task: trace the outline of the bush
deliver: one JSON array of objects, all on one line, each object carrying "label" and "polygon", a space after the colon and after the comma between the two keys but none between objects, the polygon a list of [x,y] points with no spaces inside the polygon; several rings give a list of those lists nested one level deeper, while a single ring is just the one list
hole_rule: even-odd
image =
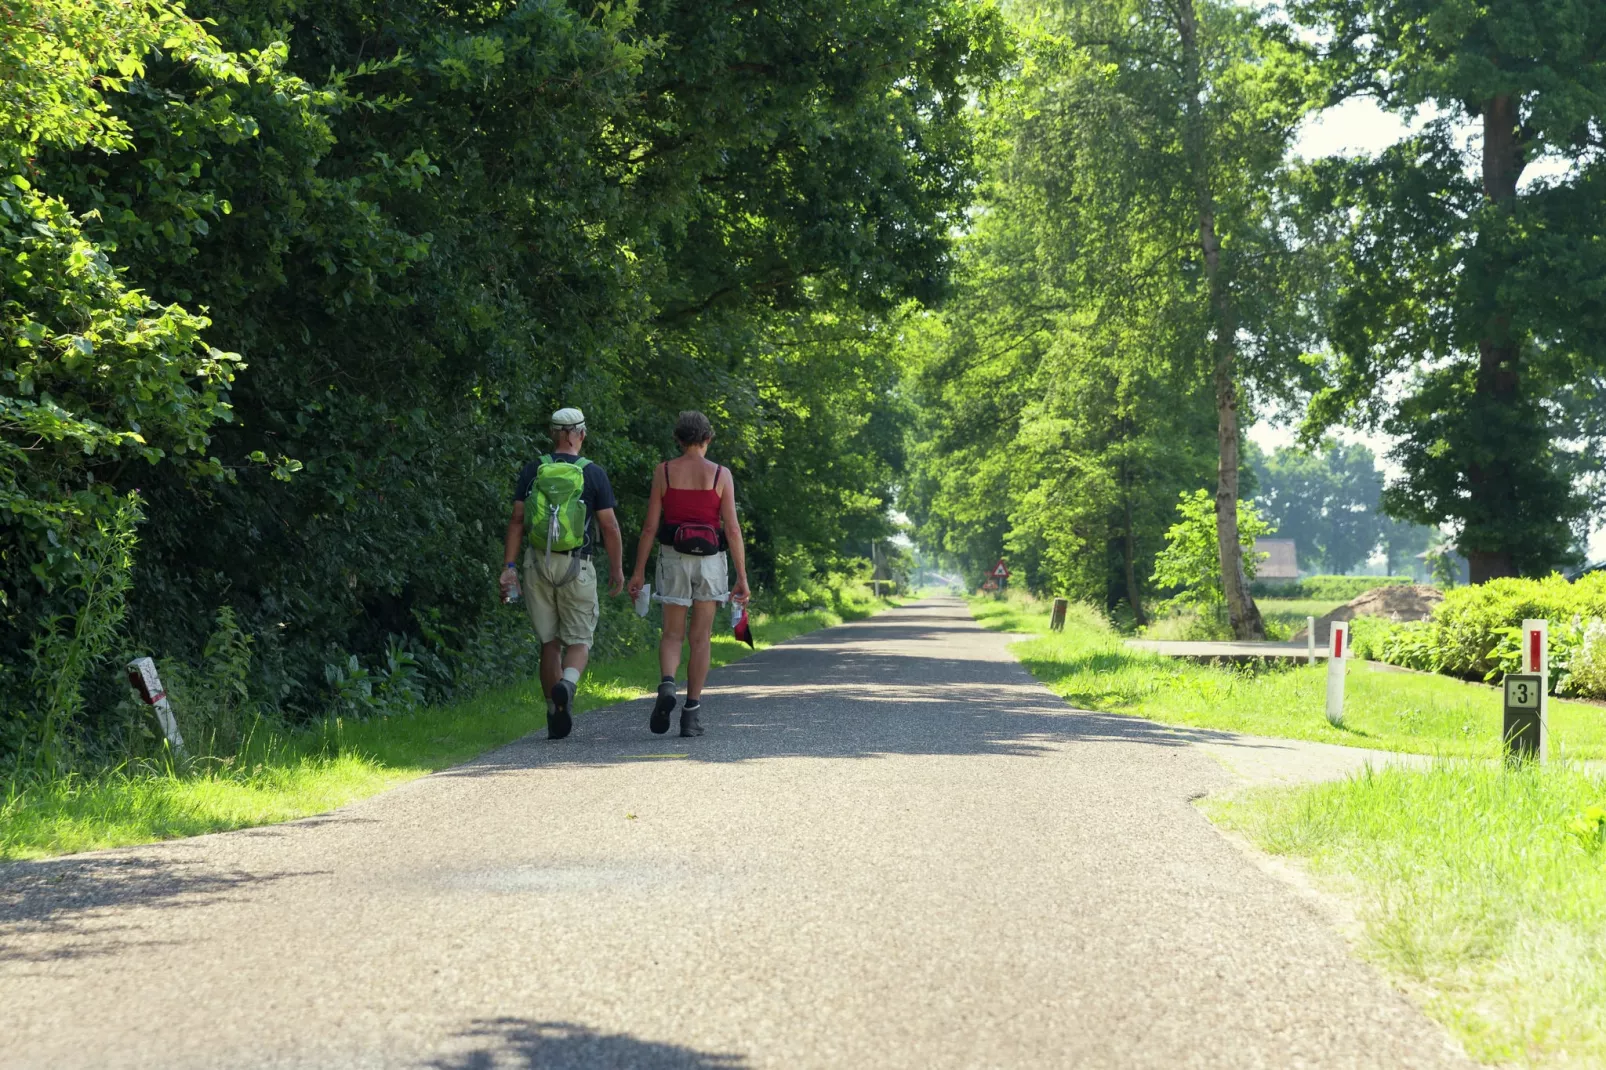
[{"label": "bush", "polygon": [[[1207,489],[1183,492],[1176,508],[1179,520],[1168,529],[1166,545],[1156,557],[1151,583],[1158,589],[1177,592],[1159,607],[1163,611],[1170,609],[1193,609],[1208,611],[1225,604],[1218,548],[1215,498]],[[1262,519],[1253,503],[1240,500],[1237,505],[1239,535],[1244,551],[1243,566],[1248,579],[1253,579],[1257,562],[1251,550],[1255,538],[1275,530]]]},{"label": "bush", "polygon": [[1252,585],[1252,592],[1256,598],[1302,599],[1347,602],[1370,590],[1380,586],[1409,584],[1415,582],[1409,577],[1394,577],[1327,575],[1316,575],[1293,581],[1255,581]]},{"label": "bush", "polygon": [[1541,580],[1506,578],[1450,590],[1429,621],[1404,623],[1367,619],[1352,621],[1352,648],[1356,655],[1410,668],[1472,679],[1491,680],[1520,666],[1520,629],[1523,619],[1549,620],[1551,682],[1557,693],[1606,699],[1606,593],[1606,573],[1597,573],[1571,584],[1556,574]]}]

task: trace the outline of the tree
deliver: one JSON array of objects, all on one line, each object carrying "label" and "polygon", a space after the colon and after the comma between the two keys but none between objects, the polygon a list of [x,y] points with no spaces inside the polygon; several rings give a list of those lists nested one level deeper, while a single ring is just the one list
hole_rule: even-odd
[{"label": "tree", "polygon": [[[197,0],[190,23],[160,4],[35,0],[24,9],[49,24],[38,40],[0,35],[0,142],[25,186],[0,182],[8,202],[48,205],[52,262],[40,252],[38,214],[0,216],[6,261],[34,266],[3,279],[8,373],[48,347],[50,375],[7,376],[8,413],[65,399],[73,430],[38,450],[43,425],[6,433],[19,494],[50,504],[141,488],[147,507],[127,620],[138,645],[157,654],[196,657],[224,604],[257,640],[257,688],[267,706],[312,715],[330,698],[324,663],[377,658],[398,642],[429,658],[437,690],[484,678],[453,667],[489,663],[520,671],[488,578],[514,472],[543,446],[544,415],[565,402],[591,414],[593,454],[613,471],[627,521],[637,512],[677,407],[698,406],[717,418],[723,459],[742,483],[758,579],[780,580],[779,558],[830,569],[891,528],[886,513],[904,438],[886,321],[907,301],[932,302],[947,286],[950,241],[976,181],[969,99],[993,80],[1009,49],[995,8],[950,0],[584,5],[545,0],[454,6],[427,0]],[[39,627],[51,539],[8,523],[0,553],[9,599],[0,641],[11,664]],[[26,123],[76,99],[92,137],[36,133]],[[84,336],[77,306],[95,310],[97,337]],[[52,67],[50,41],[72,43]]]},{"label": "tree", "polygon": [[[1220,556],[1216,546],[1218,529],[1214,497],[1208,490],[1201,489],[1190,493],[1182,493],[1176,507],[1177,521],[1167,530],[1165,547],[1156,558],[1153,581],[1157,587],[1178,591],[1171,600],[1174,604],[1215,611],[1225,604],[1225,586],[1220,568]],[[1261,518],[1252,503],[1240,502],[1236,511],[1241,551],[1251,549],[1256,538],[1273,533],[1276,529]],[[1256,564],[1253,553],[1243,557],[1248,578],[1253,579]]]},{"label": "tree", "polygon": [[1276,524],[1279,536],[1295,540],[1301,569],[1345,574],[1367,561],[1376,549],[1383,534],[1384,519],[1379,510],[1383,479],[1371,450],[1360,444],[1341,444],[1328,439],[1317,453],[1283,447],[1267,458],[1256,455],[1254,465],[1259,485],[1255,500],[1266,517]]},{"label": "tree", "polygon": [[[908,498],[922,537],[978,566],[1005,548],[1032,585],[1124,602],[1143,620],[1143,586],[1179,492],[1204,482],[1201,462],[1214,469],[1217,492],[1237,500],[1239,411],[1249,384],[1266,399],[1288,397],[1300,381],[1297,360],[1312,327],[1295,298],[1310,268],[1284,239],[1276,174],[1302,104],[1283,49],[1260,22],[1237,7],[1105,2],[1033,5],[1021,68],[982,104],[994,144],[994,172],[966,245],[959,293],[920,345],[914,390],[924,413]],[[1235,628],[1247,636],[1264,632],[1243,582],[1235,505],[1220,512]]]},{"label": "tree", "polygon": [[[1372,159],[1326,161],[1312,170],[1308,198],[1337,219],[1340,283],[1329,331],[1335,355],[1329,383],[1312,405],[1307,434],[1344,419],[1381,426],[1401,439],[1392,456],[1406,474],[1384,492],[1390,514],[1425,525],[1453,524],[1474,583],[1505,575],[1540,573],[1569,557],[1588,507],[1577,482],[1599,430],[1568,397],[1597,395],[1606,365],[1606,249],[1597,238],[1606,228],[1606,171],[1600,102],[1606,98],[1606,6],[1557,0],[1291,0],[1289,12],[1319,37],[1334,100],[1365,94],[1400,115],[1437,114],[1421,132]],[[1523,183],[1524,172],[1539,161],[1563,164],[1566,171]],[[1478,129],[1474,150],[1463,151],[1459,139],[1466,123]],[[1403,376],[1409,385],[1402,398],[1391,384]]]},{"label": "tree", "polygon": [[1435,529],[1395,519],[1386,515],[1380,517],[1383,547],[1387,560],[1388,575],[1407,575],[1420,579],[1426,574],[1421,558],[1438,535]]},{"label": "tree", "polygon": [[[1170,251],[1168,268],[1188,279],[1194,290],[1193,331],[1202,372],[1212,391],[1217,427],[1217,527],[1226,602],[1235,636],[1262,639],[1265,630],[1248,587],[1236,531],[1240,443],[1246,386],[1272,397],[1284,397],[1300,382],[1297,359],[1309,330],[1290,294],[1307,271],[1279,224],[1279,169],[1306,101],[1303,83],[1286,47],[1272,26],[1237,5],[1176,0],[1127,0],[1073,5],[1066,10],[1065,32],[1099,71],[1126,128],[1112,131],[1105,143],[1112,169],[1127,172],[1109,191],[1126,203],[1110,206],[1148,229],[1151,246]],[[1112,273],[1110,283],[1130,283],[1131,268]]]}]

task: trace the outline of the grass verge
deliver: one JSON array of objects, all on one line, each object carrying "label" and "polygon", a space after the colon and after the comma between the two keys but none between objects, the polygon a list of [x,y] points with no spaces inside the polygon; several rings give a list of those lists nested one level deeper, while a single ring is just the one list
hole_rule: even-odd
[{"label": "grass verge", "polygon": [[[1076,705],[1100,711],[1138,716],[1165,723],[1414,753],[1458,757],[1491,757],[1498,754],[1502,730],[1500,697],[1497,689],[1432,675],[1397,672],[1364,661],[1351,664],[1346,684],[1345,727],[1336,729],[1324,719],[1326,666],[1286,665],[1258,669],[1208,666],[1131,650],[1105,621],[1086,607],[1072,606],[1063,633],[1048,633],[1048,607],[1022,599],[996,600],[973,600],[973,613],[987,627],[1029,635],[1011,648],[1034,676]],[[1581,759],[1606,757],[1606,712],[1597,706],[1553,700],[1549,712],[1553,756]]]},{"label": "grass verge", "polygon": [[[116,771],[39,783],[11,784],[0,798],[0,860],[35,858],[275,823],[331,810],[426,774],[461,762],[545,727],[545,701],[537,680],[496,689],[466,701],[425,709],[415,714],[362,721],[328,720],[308,730],[253,748],[254,758],[186,776]],[[574,704],[578,713],[650,694],[643,685],[658,680],[657,653],[652,649],[622,659],[594,661],[583,678]],[[891,603],[849,603],[841,615],[823,610],[754,620],[755,638],[760,649],[802,634],[870,614]],[[726,633],[714,637],[712,661],[715,667],[744,658],[751,651]]]},{"label": "grass verge", "polygon": [[1492,763],[1444,762],[1425,772],[1387,767],[1341,782],[1294,789],[1268,789],[1202,804],[1211,817],[1271,853],[1300,859],[1321,882],[1357,905],[1360,953],[1392,974],[1481,1061],[1518,1066],[1600,1066],[1606,1063],[1606,780],[1571,767],[1507,769]]}]

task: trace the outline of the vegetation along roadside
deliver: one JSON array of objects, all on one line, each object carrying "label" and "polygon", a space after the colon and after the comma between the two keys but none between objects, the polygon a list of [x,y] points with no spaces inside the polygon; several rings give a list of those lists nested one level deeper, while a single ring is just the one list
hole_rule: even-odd
[{"label": "vegetation along roadside", "polygon": [[1565,765],[1508,769],[1494,763],[1446,761],[1425,772],[1388,767],[1338,782],[1299,788],[1266,789],[1203,803],[1208,815],[1270,853],[1301,860],[1323,886],[1344,896],[1355,907],[1359,952],[1389,973],[1481,1061],[1511,1066],[1598,1066],[1606,1062],[1606,779]]},{"label": "vegetation along roadside", "polygon": [[[1262,667],[1215,667],[1127,648],[1121,635],[1094,609],[1073,604],[1062,633],[1049,633],[1047,605],[1018,597],[1006,600],[975,599],[972,612],[987,627],[1030,635],[1012,649],[1033,675],[1075,705],[1110,713],[1127,714],[1170,724],[1449,757],[1491,757],[1498,752],[1501,729],[1500,697],[1494,688],[1433,675],[1401,672],[1363,662],[1352,663],[1347,681],[1344,728],[1335,728],[1324,719],[1325,667],[1300,664]],[[1550,709],[1553,754],[1580,759],[1606,758],[1606,719],[1598,705],[1553,700]]]},{"label": "vegetation along roadside", "polygon": [[[187,770],[153,762],[132,763],[111,771],[46,779],[12,780],[0,798],[0,860],[34,858],[275,823],[331,810],[426,774],[461,762],[545,727],[545,705],[537,679],[497,687],[471,699],[366,720],[335,716],[292,734],[251,739],[232,758],[200,761]],[[648,695],[643,683],[656,680],[656,649],[643,649],[631,654],[596,659],[583,679],[574,707],[581,712]],[[836,608],[754,617],[758,649],[819,629],[872,614],[889,603],[847,590]],[[714,638],[712,662],[715,667],[741,659],[752,651],[722,630]]]},{"label": "vegetation along roadside", "polygon": [[[1342,897],[1355,912],[1357,950],[1387,973],[1482,1062],[1519,1066],[1596,1066],[1606,1059],[1606,777],[1571,762],[1513,768],[1488,760],[1499,744],[1500,709],[1496,689],[1435,675],[1389,671],[1362,661],[1350,667],[1344,730],[1331,727],[1321,713],[1325,668],[1298,667],[1257,671],[1202,665],[1131,650],[1100,614],[1085,606],[1071,606],[1063,633],[1047,632],[1047,606],[1018,596],[971,602],[983,625],[1026,635],[1013,649],[1032,674],[1076,705],[1176,724],[1445,756],[1427,770],[1388,766],[1337,782],[1292,788],[1262,788],[1201,803],[1209,818],[1266,851],[1306,866],[1320,887]],[[1551,707],[1553,741],[1570,758],[1606,756],[1606,720],[1599,706],[1555,700]]]}]

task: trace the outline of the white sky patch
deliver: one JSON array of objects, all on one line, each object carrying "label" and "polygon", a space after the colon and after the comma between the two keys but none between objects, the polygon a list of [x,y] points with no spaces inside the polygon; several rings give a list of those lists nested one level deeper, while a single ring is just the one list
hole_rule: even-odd
[{"label": "white sky patch", "polygon": [[1352,98],[1334,107],[1313,114],[1302,123],[1294,145],[1294,154],[1307,159],[1341,155],[1374,155],[1401,140],[1425,124],[1428,117],[1420,117],[1418,122],[1409,124],[1397,115],[1384,111],[1371,98]]},{"label": "white sky patch", "polygon": [[[1443,114],[1437,108],[1427,104],[1411,119],[1383,110],[1371,97],[1356,97],[1311,115],[1302,123],[1293,146],[1293,154],[1308,160],[1332,156],[1372,156],[1422,129]],[[1456,140],[1467,154],[1468,174],[1477,178],[1480,167],[1481,127],[1475,120],[1456,123]],[[1565,177],[1575,170],[1568,162],[1558,157],[1543,157],[1528,163],[1519,184],[1523,188],[1540,179]]]}]

